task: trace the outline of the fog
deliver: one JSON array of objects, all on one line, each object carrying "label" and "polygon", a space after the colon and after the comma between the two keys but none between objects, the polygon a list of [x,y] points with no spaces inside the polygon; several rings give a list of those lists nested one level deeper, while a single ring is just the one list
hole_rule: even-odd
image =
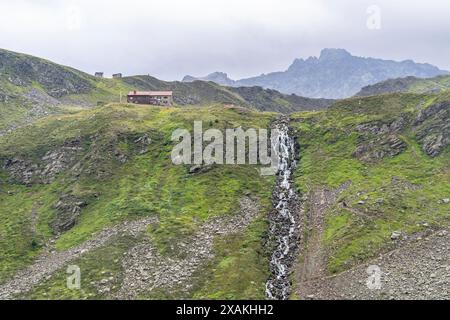
[{"label": "fog", "polygon": [[28,0],[8,1],[0,0],[0,48],[32,54],[88,72],[103,71],[108,75],[118,72],[128,75],[137,74],[149,74],[165,80],[177,80],[188,74],[199,76],[215,71],[227,72],[231,78],[236,79],[286,69],[295,58],[305,58],[319,55],[321,49],[327,47],[344,48],[356,55],[398,60],[411,59],[418,62],[427,62],[450,71],[450,2],[446,0],[411,1],[401,0],[391,1],[339,0],[170,0],[152,1],[128,0],[69,1],[61,0]]}]

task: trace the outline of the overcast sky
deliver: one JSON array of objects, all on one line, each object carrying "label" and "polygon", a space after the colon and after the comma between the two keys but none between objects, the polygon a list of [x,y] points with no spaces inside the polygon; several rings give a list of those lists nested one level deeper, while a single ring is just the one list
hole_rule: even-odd
[{"label": "overcast sky", "polygon": [[295,58],[305,58],[319,55],[321,49],[327,47],[344,48],[356,55],[398,60],[412,59],[418,62],[428,62],[450,71],[450,1],[446,0],[270,0],[40,0],[0,0],[0,48],[32,54],[88,72],[103,71],[107,74],[121,72],[127,75],[138,74],[150,74],[165,80],[181,79],[186,73],[197,76],[216,71],[224,71],[235,79],[286,69]]}]

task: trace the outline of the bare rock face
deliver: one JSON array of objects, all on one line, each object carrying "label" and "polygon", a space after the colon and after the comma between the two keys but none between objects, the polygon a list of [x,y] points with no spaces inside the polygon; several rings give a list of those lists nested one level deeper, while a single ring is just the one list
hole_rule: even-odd
[{"label": "bare rock face", "polygon": [[57,213],[55,218],[50,225],[53,231],[58,234],[66,231],[72,228],[76,223],[76,221],[80,214],[83,207],[87,205],[86,202],[70,194],[66,194],[61,196],[58,202],[53,206]]},{"label": "bare rock face", "polygon": [[11,159],[6,159],[4,162],[3,168],[8,171],[12,180],[18,182],[26,184],[37,183],[49,183],[53,181],[58,174],[73,165],[76,161],[78,156],[81,152],[83,150],[80,139],[73,139],[68,141],[62,146],[54,150],[47,152],[37,163],[31,160],[19,157],[15,157]]},{"label": "bare rock face", "polygon": [[83,150],[80,139],[75,139],[65,143],[62,147],[56,150],[47,152],[45,156],[41,159],[45,162],[41,172],[41,178],[44,183],[49,183],[54,180],[57,174],[63,171],[72,166],[77,160],[78,156]]},{"label": "bare rock face", "polygon": [[439,155],[443,148],[448,145],[448,138],[446,139],[443,134],[436,134],[432,135],[428,135],[423,138],[421,142],[422,142],[422,148],[425,153],[432,157]]},{"label": "bare rock face", "polygon": [[[23,156],[19,156],[5,159],[2,168],[8,172],[12,182],[27,184],[40,183],[50,183],[54,181],[60,173],[68,171],[75,177],[84,174],[94,176],[98,178],[106,177],[111,174],[108,164],[111,161],[116,161],[120,164],[124,164],[133,156],[145,154],[149,149],[151,142],[149,134],[142,134],[136,135],[119,137],[115,137],[106,143],[97,136],[93,136],[86,138],[77,137],[68,140],[61,145],[47,152],[42,156],[38,158]],[[129,145],[129,150],[121,150],[119,147],[119,141],[126,141]],[[86,139],[91,142],[88,151],[85,147],[83,141]]]},{"label": "bare rock face", "polygon": [[437,157],[450,143],[450,101],[435,104],[421,111],[418,115],[413,124],[416,131],[416,136],[418,141],[421,145],[424,152],[431,157]]},{"label": "bare rock face", "polygon": [[395,133],[399,132],[405,127],[406,123],[405,119],[401,117],[397,119],[396,120],[389,123],[384,123],[380,121],[375,121],[361,124],[356,127],[357,131],[361,133],[368,133],[376,135],[384,134],[389,133]]},{"label": "bare rock face", "polygon": [[363,161],[370,162],[377,161],[387,156],[392,157],[399,154],[408,147],[399,135],[407,126],[412,128],[416,134],[416,138],[422,149],[426,154],[432,157],[438,156],[450,143],[450,101],[445,101],[430,106],[420,111],[415,119],[408,120],[407,116],[402,116],[392,122],[374,121],[358,125],[356,129],[360,134],[357,147],[353,154],[353,156]]},{"label": "bare rock face", "polygon": [[3,168],[9,172],[12,180],[20,182],[26,184],[30,184],[35,176],[37,176],[41,173],[38,165],[33,163],[30,161],[26,160],[16,157],[15,157],[11,159],[6,159],[4,162]]},{"label": "bare rock face", "polygon": [[406,124],[406,120],[402,117],[401,117],[389,123],[384,123],[380,121],[375,121],[358,125],[356,129],[361,134],[359,139],[357,148],[352,155],[362,161],[371,162],[380,160],[387,156],[392,157],[397,155],[404,151],[407,147],[406,143],[399,137],[399,132],[402,131]]}]

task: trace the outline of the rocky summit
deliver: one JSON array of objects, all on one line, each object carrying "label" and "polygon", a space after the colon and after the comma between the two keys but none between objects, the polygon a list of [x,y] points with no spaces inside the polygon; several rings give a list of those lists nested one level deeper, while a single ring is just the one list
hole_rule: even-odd
[{"label": "rocky summit", "polygon": [[411,60],[399,61],[386,60],[354,56],[344,49],[327,49],[322,50],[319,57],[310,57],[306,59],[297,59],[284,71],[274,72],[244,79],[236,80],[229,79],[225,73],[216,72],[202,78],[196,78],[189,76],[185,77],[183,81],[203,80],[215,82],[224,85],[240,87],[245,86],[260,86],[264,88],[273,89],[288,94],[295,94],[304,97],[338,99],[350,97],[356,94],[364,87],[375,84],[388,79],[408,77],[427,78],[450,74],[449,72],[428,64],[416,63]]}]

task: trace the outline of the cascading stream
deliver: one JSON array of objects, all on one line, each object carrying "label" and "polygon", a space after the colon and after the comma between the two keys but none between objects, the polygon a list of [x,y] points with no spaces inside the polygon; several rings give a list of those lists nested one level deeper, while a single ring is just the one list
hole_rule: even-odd
[{"label": "cascading stream", "polygon": [[282,117],[274,123],[273,128],[278,131],[278,154],[279,158],[277,184],[273,193],[274,209],[269,215],[270,225],[269,231],[270,237],[275,242],[276,246],[270,261],[270,267],[271,275],[266,284],[266,297],[270,299],[285,300],[289,298],[291,286],[290,287],[289,272],[290,268],[295,260],[299,237],[298,226],[297,194],[293,186],[292,179],[292,175],[296,166],[295,153],[295,143],[293,138],[289,136],[289,129],[288,125],[289,121],[287,117]]}]

